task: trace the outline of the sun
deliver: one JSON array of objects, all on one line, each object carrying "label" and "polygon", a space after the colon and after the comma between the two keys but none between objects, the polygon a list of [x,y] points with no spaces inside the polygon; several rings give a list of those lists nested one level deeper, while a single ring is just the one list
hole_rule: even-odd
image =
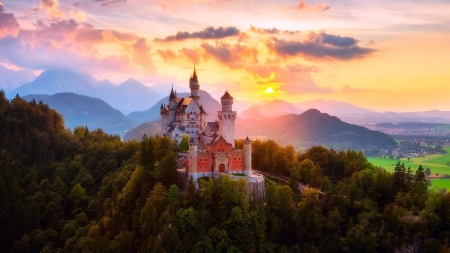
[{"label": "sun", "polygon": [[263,91],[266,93],[270,93],[268,94],[273,93],[274,93],[274,92],[273,88],[269,86],[266,90]]}]

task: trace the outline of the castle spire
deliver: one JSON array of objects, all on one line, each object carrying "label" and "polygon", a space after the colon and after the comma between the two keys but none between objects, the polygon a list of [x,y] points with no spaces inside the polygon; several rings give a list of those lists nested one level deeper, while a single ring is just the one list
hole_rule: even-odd
[{"label": "castle spire", "polygon": [[195,65],[194,66],[194,73],[193,71],[192,81],[197,82],[198,82],[198,80],[196,72]]},{"label": "castle spire", "polygon": [[172,83],[172,87],[169,99],[175,99],[176,97],[176,96],[173,89],[173,85]]}]

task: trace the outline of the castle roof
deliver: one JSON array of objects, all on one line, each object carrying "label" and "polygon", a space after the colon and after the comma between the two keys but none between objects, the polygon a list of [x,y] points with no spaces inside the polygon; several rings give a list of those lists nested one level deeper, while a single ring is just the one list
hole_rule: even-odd
[{"label": "castle roof", "polygon": [[193,74],[190,79],[190,82],[198,82],[198,78],[196,72],[195,66],[194,65],[194,70]]},{"label": "castle roof", "polygon": [[217,130],[219,130],[219,126],[218,121],[214,121],[216,122],[208,122],[206,126],[206,128]]},{"label": "castle roof", "polygon": [[224,95],[220,98],[234,98],[227,92],[229,91],[225,91]]},{"label": "castle roof", "polygon": [[176,96],[173,89],[173,84],[172,87],[169,99],[175,99],[176,97]]}]

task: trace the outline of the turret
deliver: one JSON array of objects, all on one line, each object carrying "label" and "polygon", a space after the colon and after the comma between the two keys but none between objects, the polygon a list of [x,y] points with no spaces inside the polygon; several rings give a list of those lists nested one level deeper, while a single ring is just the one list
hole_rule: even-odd
[{"label": "turret", "polygon": [[194,176],[194,181],[196,181],[195,175],[193,175],[197,173],[197,167],[198,149],[197,151],[198,146],[198,142],[195,138],[191,139],[191,140],[189,144],[189,164],[188,173],[190,177]]},{"label": "turret", "polygon": [[233,97],[226,91],[224,95],[221,97],[222,111],[231,112],[232,110],[233,101]]},{"label": "turret", "polygon": [[244,142],[244,169],[243,173],[247,175],[247,176],[251,176],[252,174],[252,163],[251,156],[252,158],[251,140],[247,137]]},{"label": "turret", "polygon": [[221,98],[222,110],[218,112],[219,124],[219,134],[224,137],[225,140],[232,145],[233,149],[235,147],[234,138],[235,125],[235,121],[237,113],[236,111],[232,111],[233,97],[226,91],[224,95]]},{"label": "turret", "polygon": [[173,85],[172,84],[171,94],[170,92],[169,101],[169,122],[171,122],[175,120],[176,101],[176,94],[173,89]]},{"label": "turret", "polygon": [[198,80],[198,79],[195,68],[194,66],[194,71],[192,76],[190,78],[189,82],[189,86],[191,90],[191,95],[190,97],[195,100],[194,101],[198,102],[200,100],[199,93],[200,86]]}]

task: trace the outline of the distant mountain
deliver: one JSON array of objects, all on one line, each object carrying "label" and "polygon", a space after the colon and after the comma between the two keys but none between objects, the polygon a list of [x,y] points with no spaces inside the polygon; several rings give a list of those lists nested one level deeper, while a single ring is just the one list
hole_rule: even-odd
[{"label": "distant mountain", "polygon": [[350,124],[342,121],[336,117],[321,112],[315,109],[311,109],[300,115],[292,114],[264,120],[246,120],[238,119],[236,123],[236,137],[255,136],[265,136],[282,144],[294,144],[295,146],[326,145],[341,149],[345,149],[350,148],[354,149],[377,148],[375,149],[396,147],[398,145],[393,138],[381,132],[369,130],[363,127]]},{"label": "distant mountain", "polygon": [[252,106],[246,110],[240,113],[237,114],[238,118],[245,119],[254,119],[258,120],[271,118],[267,116],[266,116],[261,113],[261,106],[259,105],[254,105]]},{"label": "distant mountain", "polygon": [[65,69],[60,70],[46,70],[33,81],[23,85],[7,93],[7,97],[11,98],[18,94],[22,96],[33,94],[44,94],[51,95],[63,92],[71,92],[92,97],[98,97],[124,113],[128,113],[139,110],[143,110],[155,104],[162,96],[162,95],[141,83],[133,79],[129,79],[120,85],[115,85],[108,80],[100,81],[90,76]]},{"label": "distant mountain", "polygon": [[131,112],[139,110],[143,110],[153,105],[163,96],[159,93],[154,91],[140,82],[130,78],[123,83],[117,86],[113,85],[101,85],[101,91],[98,97],[102,99],[113,107],[118,108],[125,114],[131,113]]},{"label": "distant mountain", "polygon": [[66,92],[73,92],[79,94],[94,96],[95,98],[98,94],[97,90],[91,84],[95,82],[95,79],[87,75],[82,74],[63,69],[64,70],[47,70],[43,72],[33,81],[29,83],[23,85],[19,87],[8,93],[7,92],[7,97],[11,98],[18,94],[22,97],[31,94],[43,94],[52,95],[57,93]]},{"label": "distant mountain", "polygon": [[30,70],[24,70],[16,71],[8,69],[2,66],[0,66],[0,89],[4,90],[6,94],[7,93],[24,84],[30,82],[36,78],[36,75]]},{"label": "distant mountain", "polygon": [[[144,111],[139,111],[133,112],[127,115],[127,117],[137,122],[138,124],[152,121],[160,119],[160,108],[161,104],[168,104],[169,96],[166,96],[160,100],[153,106],[149,109]],[[203,90],[199,90],[199,94],[201,97],[200,101],[202,104],[207,114],[206,121],[213,121],[217,120],[217,112],[221,109],[221,105],[218,101],[211,97],[209,93]],[[177,93],[177,97],[189,97],[191,93]]]},{"label": "distant mountain", "polygon": [[28,95],[23,97],[25,100],[30,101],[34,98],[36,102],[42,101],[43,103],[48,105],[59,113],[63,115],[65,122],[65,126],[72,130],[77,126],[86,126],[90,129],[102,128],[106,133],[124,135],[125,131],[131,128],[135,124],[118,110],[113,108],[105,102],[100,99],[72,93],[58,93],[53,95]]},{"label": "distant mountain", "polygon": [[293,104],[282,100],[274,100],[258,105],[254,105],[250,108],[238,114],[238,117],[244,119],[261,119],[269,117],[276,117],[288,114],[295,113],[300,113],[304,111]]},{"label": "distant mountain", "polygon": [[317,100],[305,101],[307,102],[296,103],[296,107],[307,109],[316,109],[322,112],[328,113],[333,115],[340,114],[354,114],[373,113],[374,111],[356,106],[349,103],[333,100],[315,99]]}]

